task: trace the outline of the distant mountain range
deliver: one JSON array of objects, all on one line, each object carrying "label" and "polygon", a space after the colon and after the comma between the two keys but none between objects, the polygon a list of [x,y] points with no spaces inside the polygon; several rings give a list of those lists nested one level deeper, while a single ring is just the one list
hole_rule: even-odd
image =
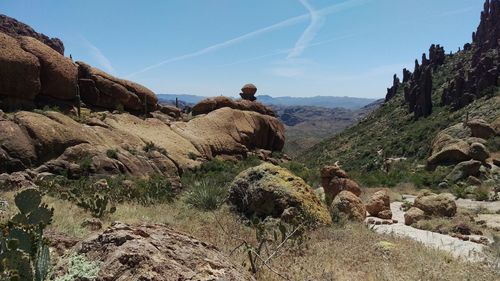
[{"label": "distant mountain range", "polygon": [[[377,99],[347,97],[325,96],[303,97],[292,97],[288,96],[282,97],[272,97],[268,95],[257,95],[257,100],[265,104],[288,106],[315,106],[329,108],[335,108],[358,109],[363,107],[375,101]],[[168,102],[175,101],[176,96],[181,101],[191,104],[194,104],[207,97],[194,95],[176,94],[159,94],[158,97],[161,102]]]}]

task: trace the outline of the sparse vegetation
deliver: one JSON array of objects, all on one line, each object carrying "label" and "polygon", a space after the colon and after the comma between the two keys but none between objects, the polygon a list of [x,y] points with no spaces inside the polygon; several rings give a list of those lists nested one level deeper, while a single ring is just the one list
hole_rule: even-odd
[{"label": "sparse vegetation", "polygon": [[168,155],[167,151],[163,148],[158,146],[153,142],[147,142],[147,140],[143,148],[143,150],[144,152],[149,153],[147,152],[157,151],[166,156]]},{"label": "sparse vegetation", "polygon": [[209,211],[214,210],[218,208],[223,204],[226,199],[227,195],[227,188],[224,186],[206,179],[204,180],[195,182],[185,194],[185,199],[188,204],[192,206],[201,210]]},{"label": "sparse vegetation", "polygon": [[113,159],[118,159],[118,150],[116,149],[108,149],[106,152],[107,157]]},{"label": "sparse vegetation", "polygon": [[69,265],[68,272],[64,275],[56,278],[55,281],[63,281],[84,280],[93,280],[96,278],[100,268],[100,264],[97,262],[88,260],[85,256],[81,255],[74,254],[69,257]]}]

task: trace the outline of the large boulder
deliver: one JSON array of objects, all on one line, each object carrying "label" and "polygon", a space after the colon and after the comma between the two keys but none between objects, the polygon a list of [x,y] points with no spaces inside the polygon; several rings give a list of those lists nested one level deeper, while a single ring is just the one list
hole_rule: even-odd
[{"label": "large boulder", "polygon": [[240,93],[241,98],[245,100],[254,101],[256,100],[255,94],[257,91],[257,89],[255,85],[251,84],[246,84],[241,88],[242,93]]},{"label": "large boulder", "polygon": [[493,136],[495,136],[496,133],[493,127],[483,119],[474,119],[467,122],[467,126],[471,129],[472,136],[484,139],[487,139]]},{"label": "large boulder", "polygon": [[390,198],[388,190],[384,189],[374,193],[366,205],[366,209],[370,215],[384,219],[392,219],[392,213],[390,207]]},{"label": "large boulder", "polygon": [[469,150],[469,155],[472,159],[477,160],[483,162],[488,158],[490,157],[490,154],[488,150],[484,144],[478,143],[472,143]]},{"label": "large boulder", "polygon": [[72,101],[75,99],[77,91],[77,76],[78,72],[76,66],[70,59],[66,58],[53,49],[34,38],[30,37],[21,37],[20,40],[22,48],[36,56],[39,60],[41,65],[40,74],[41,88],[40,95],[50,97],[55,99]]},{"label": "large boulder", "polygon": [[335,198],[332,203],[330,208],[333,216],[337,215],[341,217],[344,217],[349,220],[357,221],[362,222],[366,217],[366,209],[360,198],[351,192],[344,190],[339,193]]},{"label": "large boulder", "polygon": [[90,66],[83,62],[77,62],[78,66],[79,77],[80,93],[82,100],[89,105],[111,109],[116,109],[121,106],[126,110],[134,112],[144,112],[146,109],[148,112],[156,110],[158,100],[156,96],[152,91],[141,85],[127,80],[117,78],[96,68]]},{"label": "large boulder", "polygon": [[269,216],[286,220],[290,219],[289,213],[293,213],[296,215],[291,219],[303,220],[307,223],[331,224],[331,219],[327,209],[309,186],[300,178],[294,175],[284,168],[267,163],[260,165],[246,170],[239,174],[230,185],[229,198],[229,202],[235,206],[236,210],[244,214],[248,217],[256,216],[264,218]]},{"label": "large boulder", "polygon": [[172,124],[171,128],[180,135],[194,144],[198,151],[208,158],[212,158],[218,155],[246,155],[247,152],[258,148],[273,151],[281,151],[284,145],[285,137],[283,124],[277,118],[251,111],[236,110],[226,107],[211,112],[204,116],[192,119],[188,122],[176,122]]},{"label": "large boulder", "polygon": [[12,172],[26,169],[37,163],[37,155],[35,147],[35,144],[30,137],[27,130],[26,130],[11,120],[0,117],[0,138],[1,150],[3,150],[5,154],[5,159],[0,160],[0,173],[5,172]]},{"label": "large boulder", "polygon": [[40,64],[38,58],[32,54],[23,50],[17,40],[5,34],[0,32],[0,107],[7,107],[2,104],[6,98],[17,100],[25,100],[29,101],[34,99],[39,93],[41,88],[40,75]]},{"label": "large boulder", "polygon": [[422,210],[427,216],[448,217],[452,217],[456,215],[457,207],[454,198],[453,194],[446,193],[436,194],[428,192],[422,192],[415,200],[413,206],[417,208]]},{"label": "large boulder", "polygon": [[467,161],[461,162],[460,163],[456,165],[453,169],[447,176],[447,180],[454,182],[456,182],[460,180],[465,179],[470,176],[478,176],[481,165],[481,162],[476,160],[471,160]]},{"label": "large boulder", "polygon": [[469,145],[466,141],[459,139],[452,138],[451,136],[444,134],[438,136],[434,142],[432,148],[432,152],[431,156],[427,159],[427,163],[429,166],[454,164],[471,159],[468,153],[469,151]]},{"label": "large boulder", "polygon": [[412,224],[424,219],[425,219],[425,212],[420,209],[416,207],[411,207],[409,210],[404,213],[404,221],[405,225],[412,225]]},{"label": "large boulder", "polygon": [[[91,237],[78,244],[73,248],[76,253],[83,255],[89,260],[101,262],[97,276],[97,280],[221,280],[245,281],[254,279],[246,270],[232,263],[230,259],[222,254],[216,247],[186,234],[178,232],[164,225],[156,224],[128,225],[117,222],[100,234]],[[54,274],[61,277],[68,272],[69,264],[64,263],[57,267],[62,269]]]}]

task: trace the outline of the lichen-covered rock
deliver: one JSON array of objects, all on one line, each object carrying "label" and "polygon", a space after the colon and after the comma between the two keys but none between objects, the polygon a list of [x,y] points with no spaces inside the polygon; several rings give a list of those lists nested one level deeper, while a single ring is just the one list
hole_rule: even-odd
[{"label": "lichen-covered rock", "polygon": [[407,211],[405,212],[404,217],[405,222],[404,220],[405,225],[411,225],[416,222],[424,219],[425,217],[425,212],[420,209],[416,207],[412,207]]},{"label": "lichen-covered rock", "polygon": [[456,214],[457,208],[454,198],[453,194],[446,193],[436,194],[428,192],[422,192],[415,200],[413,206],[420,209],[428,216],[448,217],[452,217]]},{"label": "lichen-covered rock", "polygon": [[256,216],[263,218],[270,216],[277,218],[282,217],[285,211],[290,208],[294,208],[298,210],[299,215],[294,218],[297,220],[305,219],[308,224],[310,221],[321,224],[331,224],[331,219],[328,210],[322,203],[311,188],[300,178],[294,175],[284,168],[267,163],[260,165],[246,170],[239,174],[230,185],[229,198],[229,202],[237,208],[235,209],[249,217]]},{"label": "lichen-covered rock", "polygon": [[[73,247],[77,254],[84,255],[88,260],[101,262],[96,280],[162,280],[173,281],[202,280],[229,280],[240,281],[255,280],[246,270],[234,264],[214,246],[183,233],[178,232],[166,226],[158,224],[151,224],[131,225],[115,222],[110,227],[100,234],[91,237]],[[62,264],[57,268],[63,268],[56,272],[55,276],[63,276],[68,270],[68,264]]]},{"label": "lichen-covered rock", "polygon": [[362,222],[366,217],[366,209],[360,198],[351,192],[346,190],[342,191],[336,196],[331,205],[331,212],[346,218],[350,220]]},{"label": "lichen-covered rock", "polygon": [[[381,218],[385,219],[389,219],[392,217],[392,213],[390,213],[391,217],[388,217],[390,210],[390,198],[389,193],[387,189],[383,189],[385,190],[381,190],[374,193],[366,205],[366,209],[370,215]],[[388,210],[389,212],[386,211]]]},{"label": "lichen-covered rock", "polygon": [[481,166],[481,162],[476,160],[471,160],[467,161],[461,162],[454,167],[452,171],[448,174],[446,178],[450,181],[452,182],[456,182],[460,180],[465,179],[470,176],[478,176],[479,174],[479,170]]}]

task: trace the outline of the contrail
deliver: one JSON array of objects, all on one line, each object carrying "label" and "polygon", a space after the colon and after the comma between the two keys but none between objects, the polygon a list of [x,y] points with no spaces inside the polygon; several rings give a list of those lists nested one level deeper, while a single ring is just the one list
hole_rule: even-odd
[{"label": "contrail", "polygon": [[101,51],[101,50],[94,45],[84,37],[82,35],[82,39],[84,43],[84,44],[89,50],[91,54],[101,67],[106,71],[112,74],[116,75],[116,72],[112,65],[110,61]]},{"label": "contrail", "polygon": [[[294,17],[293,17],[275,24],[265,27],[218,44],[207,47],[198,51],[175,57],[167,59],[126,76],[125,78],[129,78],[148,71],[159,67],[166,64],[191,58],[199,56],[228,47],[254,37],[258,35],[262,34],[296,24],[310,18],[310,13]],[[349,0],[341,3],[332,5],[317,11],[318,15],[324,16],[325,15],[338,12],[373,0]]]},{"label": "contrail", "polygon": [[310,4],[307,0],[299,0],[302,4],[309,12],[311,22],[310,23],[296,43],[295,46],[289,54],[288,53],[287,59],[292,59],[297,57],[301,55],[308,46],[309,44],[314,38],[324,22],[324,16],[316,11]]}]

